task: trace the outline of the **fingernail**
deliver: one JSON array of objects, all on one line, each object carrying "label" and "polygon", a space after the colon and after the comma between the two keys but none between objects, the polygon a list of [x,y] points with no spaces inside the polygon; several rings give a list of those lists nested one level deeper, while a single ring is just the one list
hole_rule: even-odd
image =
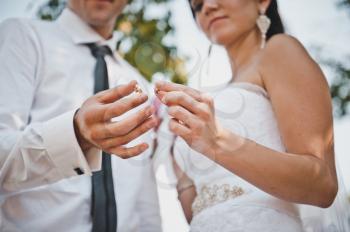
[{"label": "fingernail", "polygon": [[167,82],[163,81],[157,81],[156,84],[156,86],[161,87]]},{"label": "fingernail", "polygon": [[142,94],[143,92],[141,88],[138,84],[136,84],[134,89],[135,93]]},{"label": "fingernail", "polygon": [[141,100],[146,100],[148,97],[146,94],[142,93],[140,93],[140,96]]},{"label": "fingernail", "polygon": [[148,149],[148,144],[143,144],[141,147],[142,150],[144,150]]}]

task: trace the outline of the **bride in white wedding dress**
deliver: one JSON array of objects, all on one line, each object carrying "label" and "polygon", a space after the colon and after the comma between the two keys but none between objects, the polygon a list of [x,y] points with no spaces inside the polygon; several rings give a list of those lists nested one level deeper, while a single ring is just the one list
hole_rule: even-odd
[{"label": "bride in white wedding dress", "polygon": [[226,49],[230,59],[234,76],[231,84],[203,93],[185,86],[162,82],[156,83],[156,95],[168,108],[170,130],[176,137],[173,147],[175,173],[178,178],[177,191],[186,217],[193,232],[251,232],[256,231],[263,232],[336,231],[343,232],[345,228],[324,227],[315,220],[309,226],[300,213],[301,205],[310,205],[314,209],[326,208],[332,205],[337,194],[338,184],[335,163],[331,100],[327,83],[321,70],[297,40],[289,36],[285,35],[275,0],[191,0],[190,3],[195,17],[200,28],[212,42],[221,45]]}]

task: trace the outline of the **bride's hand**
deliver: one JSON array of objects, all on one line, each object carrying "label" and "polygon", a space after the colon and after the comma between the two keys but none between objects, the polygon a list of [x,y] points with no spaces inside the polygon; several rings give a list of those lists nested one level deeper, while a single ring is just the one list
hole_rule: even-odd
[{"label": "bride's hand", "polygon": [[215,117],[215,112],[213,100],[212,98],[194,89],[181,85],[168,82],[157,82],[155,92],[157,96],[162,102],[164,104],[168,106],[168,113],[172,118],[169,123],[169,129],[175,134],[184,139],[191,148],[207,156],[215,156],[215,150],[222,135],[223,135],[224,131],[220,126]]}]

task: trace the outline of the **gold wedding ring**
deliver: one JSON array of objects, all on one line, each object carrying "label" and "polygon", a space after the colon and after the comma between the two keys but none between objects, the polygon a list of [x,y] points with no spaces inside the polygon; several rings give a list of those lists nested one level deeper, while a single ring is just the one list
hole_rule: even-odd
[{"label": "gold wedding ring", "polygon": [[140,86],[137,84],[135,87],[134,91],[136,92],[134,93],[142,94],[140,93],[144,93],[143,92]]},{"label": "gold wedding ring", "polygon": [[157,94],[158,94],[160,90],[157,88],[154,89],[156,95]]}]

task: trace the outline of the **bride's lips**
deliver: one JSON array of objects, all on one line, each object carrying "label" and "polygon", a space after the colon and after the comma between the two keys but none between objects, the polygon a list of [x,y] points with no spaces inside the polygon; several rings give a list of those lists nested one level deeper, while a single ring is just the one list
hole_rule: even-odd
[{"label": "bride's lips", "polygon": [[223,20],[229,18],[226,16],[217,16],[219,17],[215,17],[210,20],[208,26],[208,30],[211,29],[212,25],[217,22],[219,22]]}]

